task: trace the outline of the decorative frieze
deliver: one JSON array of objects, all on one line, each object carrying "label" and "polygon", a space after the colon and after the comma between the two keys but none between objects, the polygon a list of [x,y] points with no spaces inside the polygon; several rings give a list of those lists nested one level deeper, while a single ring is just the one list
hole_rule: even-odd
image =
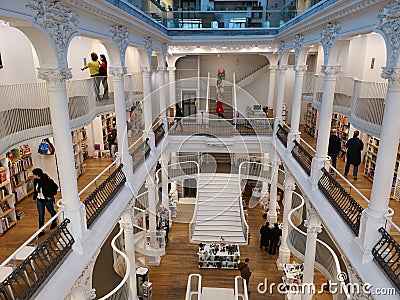
[{"label": "decorative frieze", "polygon": [[387,63],[387,67],[394,67],[398,66],[398,62],[400,53],[400,1],[395,1],[384,8],[379,12],[378,17],[378,21],[377,28],[382,32],[385,37],[386,44],[388,56]]},{"label": "decorative frieze", "polygon": [[342,67],[340,66],[326,66],[324,64],[321,68],[321,73],[328,77],[336,76],[342,72]]},{"label": "decorative frieze", "polygon": [[71,68],[60,69],[46,68],[39,68],[38,71],[38,78],[46,81],[48,85],[58,85],[62,84],[67,80],[72,78]]},{"label": "decorative frieze", "polygon": [[381,77],[388,80],[390,85],[395,85],[399,86],[400,84],[400,68],[383,68],[381,75]]},{"label": "decorative frieze", "polygon": [[52,40],[55,47],[55,50],[58,61],[59,67],[68,67],[67,58],[67,54],[69,42],[73,34],[77,33],[78,20],[76,14],[65,6],[64,4],[58,1],[54,2],[50,2],[43,0],[31,0],[26,6],[33,10],[33,14],[34,22],[44,30]]},{"label": "decorative frieze", "polygon": [[151,56],[153,49],[153,42],[151,38],[149,37],[148,37],[143,40],[144,48],[148,54],[150,56]]},{"label": "decorative frieze", "polygon": [[328,64],[329,55],[332,48],[334,44],[337,40],[339,36],[339,32],[341,29],[341,25],[337,23],[328,23],[328,24],[324,26],[321,32],[321,35],[320,42],[323,48],[324,52],[324,62]]}]

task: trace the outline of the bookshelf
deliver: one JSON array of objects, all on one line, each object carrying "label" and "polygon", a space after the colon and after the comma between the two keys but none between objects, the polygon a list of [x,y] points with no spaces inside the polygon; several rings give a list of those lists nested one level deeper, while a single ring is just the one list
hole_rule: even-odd
[{"label": "bookshelf", "polygon": [[7,153],[7,163],[9,175],[11,190],[15,197],[15,202],[18,202],[22,200],[33,193],[34,189],[33,184],[33,175],[31,172],[33,165],[31,154],[30,146],[26,144],[18,148],[12,149]]},{"label": "bookshelf", "polygon": [[345,148],[346,143],[349,138],[350,127],[350,123],[348,121],[348,117],[335,113],[332,116],[331,128],[336,128],[338,131],[338,135],[341,140],[342,146],[342,151],[339,155],[340,158],[341,156],[344,160],[345,158],[345,154],[347,151],[346,146]]},{"label": "bookshelf", "polygon": [[87,135],[85,127],[71,132],[72,139],[72,143],[74,152],[75,167],[77,176],[78,177],[83,174],[86,170],[86,164],[83,162],[87,159],[88,155],[88,151],[87,150],[88,146],[86,142],[87,140]]},{"label": "bookshelf", "polygon": [[107,139],[108,137],[111,133],[109,129],[109,125],[112,124],[116,124],[116,117],[115,113],[109,113],[111,114],[101,115],[102,131],[103,140],[104,150],[110,150],[108,144]]},{"label": "bookshelf", "polygon": [[239,246],[236,244],[229,244],[225,245],[219,244],[200,244],[198,253],[199,257],[199,268],[201,269],[205,268],[218,269],[237,269],[240,261],[240,257]]},{"label": "bookshelf", "polygon": [[[364,176],[371,181],[374,181],[374,176],[376,164],[377,154],[378,156],[379,143],[380,139],[371,135],[368,135],[368,139],[366,153],[364,159]],[[396,163],[393,175],[392,190],[391,198],[393,198],[400,201],[400,179],[399,175],[400,155],[400,144],[398,148]]]},{"label": "bookshelf", "polygon": [[8,165],[9,160],[7,156],[5,155],[0,157],[0,235],[2,235],[9,229],[16,224],[17,221],[15,207],[15,195],[12,190],[11,184],[10,171]]},{"label": "bookshelf", "polygon": [[144,129],[143,120],[143,116],[142,109],[141,105],[142,101],[136,101],[132,106],[130,110],[130,112],[129,119],[132,126],[131,130],[131,134],[132,136],[137,133]]},{"label": "bookshelf", "polygon": [[315,138],[317,138],[317,125],[318,115],[319,113],[317,109],[313,108],[311,103],[307,103],[307,108],[305,113],[304,118],[305,131],[310,135]]}]

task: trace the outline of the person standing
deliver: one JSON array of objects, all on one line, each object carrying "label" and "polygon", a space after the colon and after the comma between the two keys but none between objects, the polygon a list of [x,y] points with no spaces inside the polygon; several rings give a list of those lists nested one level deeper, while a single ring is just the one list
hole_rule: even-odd
[{"label": "person standing", "polygon": [[353,166],[353,176],[354,180],[357,180],[358,168],[358,167],[361,162],[361,150],[362,152],[364,146],[362,141],[358,138],[359,136],[359,131],[357,130],[353,133],[353,137],[348,140],[346,144],[347,151],[347,155],[344,175],[347,176],[349,172],[351,163]]},{"label": "person standing", "polygon": [[216,112],[219,118],[224,118],[224,114],[223,116],[224,110],[223,105],[221,100],[218,100],[216,104]]},{"label": "person standing", "polygon": [[[42,228],[44,225],[44,221],[45,207],[53,218],[56,214],[54,207],[55,198],[54,197],[57,193],[58,189],[58,185],[46,174],[40,168],[36,168],[32,171],[34,179],[34,189],[33,200],[36,201],[39,218],[39,228]],[[54,229],[57,225],[57,220],[55,219],[52,223],[50,229]],[[45,231],[41,231],[38,236],[39,237],[43,236]]]},{"label": "person standing", "polygon": [[184,117],[181,109],[179,105],[177,103],[176,106],[175,119],[175,124],[174,129],[177,129],[178,123],[182,132],[183,131],[182,120],[180,120]]},{"label": "person standing", "polygon": [[100,74],[99,67],[100,69],[100,64],[98,61],[98,55],[94,52],[91,53],[91,58],[92,60],[86,64],[83,68],[81,68],[82,71],[88,68],[89,68],[90,76],[94,78],[94,86],[96,98],[96,102],[100,100],[99,93],[100,77],[99,79]]},{"label": "person standing", "polygon": [[249,280],[251,276],[252,270],[250,270],[248,266],[249,262],[249,258],[246,258],[245,261],[238,264],[238,269],[240,272],[242,278],[245,279],[247,287],[248,293],[248,294],[252,293],[249,291]]},{"label": "person standing", "polygon": [[269,222],[266,222],[260,229],[261,238],[260,241],[260,248],[261,250],[263,246],[265,247],[265,251],[269,250],[268,249],[269,241],[270,237],[270,233]]},{"label": "person standing", "polygon": [[110,133],[107,139],[107,143],[108,141],[110,152],[113,160],[114,162],[116,158],[117,146],[117,131],[114,124],[112,122],[109,126],[109,133]]},{"label": "person standing", "polygon": [[106,58],[104,54],[100,54],[100,59],[99,74],[101,77],[101,82],[103,86],[104,91],[103,96],[103,100],[108,99],[109,99],[108,92],[107,70],[107,62]]},{"label": "person standing", "polygon": [[282,231],[279,227],[278,223],[275,223],[273,228],[271,229],[270,234],[270,239],[269,254],[274,255],[276,254],[277,247],[280,240],[280,238],[282,235]]},{"label": "person standing", "polygon": [[[328,150],[328,154],[331,158],[332,166],[336,169],[337,160],[337,156],[338,156],[341,149],[341,141],[339,137],[337,135],[337,129],[333,129],[332,128],[331,133],[329,140]],[[332,176],[334,174],[334,170],[332,169],[331,168],[331,172]]]}]

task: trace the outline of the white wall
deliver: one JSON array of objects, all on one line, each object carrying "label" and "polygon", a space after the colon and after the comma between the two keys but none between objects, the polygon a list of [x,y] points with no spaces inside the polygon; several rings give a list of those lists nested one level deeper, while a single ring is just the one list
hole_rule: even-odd
[{"label": "white wall", "polygon": [[[387,81],[380,76],[382,71],[382,67],[386,66],[386,48],[384,40],[381,35],[377,34],[368,34],[367,37],[367,44],[365,50],[365,60],[364,67],[363,80],[367,81],[380,82],[385,82]],[[371,70],[371,62],[372,58],[375,58],[374,68]]]},{"label": "white wall", "polygon": [[127,68],[128,73],[142,72],[141,71],[141,56],[138,50],[134,47],[128,47],[126,52],[125,61],[125,65]]},{"label": "white wall", "polygon": [[36,71],[34,59],[35,54],[32,51],[32,45],[29,39],[19,30],[7,25],[3,25],[1,20],[0,23],[0,51],[3,63],[3,67],[0,71],[0,84],[5,84],[3,85],[18,83],[32,83],[37,82]]}]

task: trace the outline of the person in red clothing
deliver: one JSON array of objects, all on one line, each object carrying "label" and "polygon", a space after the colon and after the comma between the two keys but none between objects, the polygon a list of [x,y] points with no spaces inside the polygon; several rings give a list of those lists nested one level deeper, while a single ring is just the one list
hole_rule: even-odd
[{"label": "person in red clothing", "polygon": [[223,112],[224,114],[224,109],[222,103],[222,101],[218,100],[216,104],[216,112],[219,118],[224,118]]},{"label": "person in red clothing", "polygon": [[104,90],[103,99],[109,99],[108,93],[108,89],[107,72],[107,62],[106,58],[104,54],[100,54],[100,58],[99,75],[101,76],[101,80]]}]

